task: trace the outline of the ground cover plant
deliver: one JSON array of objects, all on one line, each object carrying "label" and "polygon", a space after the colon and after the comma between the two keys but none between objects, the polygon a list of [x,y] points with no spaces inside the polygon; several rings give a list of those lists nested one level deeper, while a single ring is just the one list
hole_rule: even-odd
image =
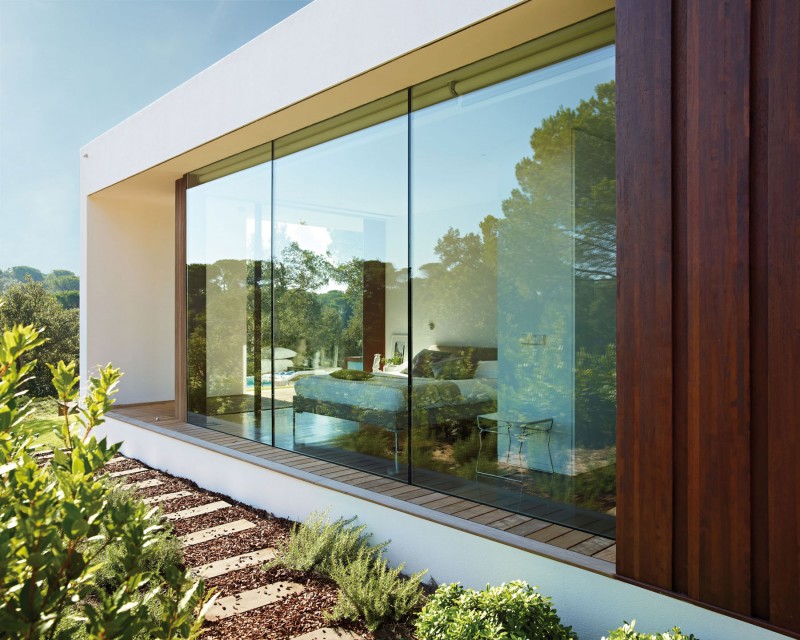
[{"label": "ground cover plant", "polygon": [[543,596],[523,581],[514,581],[495,587],[488,586],[482,591],[465,588],[458,583],[441,585],[427,603],[416,620],[416,629],[420,640],[577,640],[577,636],[570,627],[562,624],[549,599]]},{"label": "ground cover plant", "polygon": [[[203,587],[165,556],[162,527],[155,518],[157,513],[99,476],[99,472],[118,450],[92,434],[112,404],[121,373],[109,365],[90,379],[84,405],[74,417],[63,416],[51,462],[43,463],[32,455],[36,438],[42,435],[27,424],[33,410],[24,390],[36,366],[33,351],[44,343],[44,337],[32,325],[3,330],[0,347],[0,520],[4,525],[0,532],[0,629],[12,637],[54,639],[84,637],[90,639],[197,638],[204,610],[195,615],[204,602]],[[78,394],[74,363],[61,363],[50,367],[53,385],[63,404],[75,402]]]},{"label": "ground cover plant", "polygon": [[698,640],[693,634],[684,635],[679,627],[674,627],[672,630],[656,634],[643,633],[635,631],[635,619],[629,624],[626,622],[620,627],[610,632],[609,636],[602,639],[605,640]]},{"label": "ground cover plant", "polygon": [[389,622],[402,623],[410,618],[421,606],[425,597],[421,581],[425,571],[407,577],[402,575],[403,565],[392,569],[383,555],[388,542],[373,545],[364,525],[354,525],[354,519],[341,519],[331,522],[326,514],[314,513],[304,523],[294,526],[288,539],[276,548],[276,559],[267,564],[265,568],[284,567],[302,571],[314,571],[332,579],[339,589],[339,601],[328,617],[332,620],[362,620],[371,632]]}]

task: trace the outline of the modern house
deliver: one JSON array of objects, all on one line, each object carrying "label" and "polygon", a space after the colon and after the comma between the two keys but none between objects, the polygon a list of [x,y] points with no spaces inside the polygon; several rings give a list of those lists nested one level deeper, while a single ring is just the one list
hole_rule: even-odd
[{"label": "modern house", "polygon": [[110,360],[125,371],[118,407],[104,428],[133,457],[284,517],[303,518],[316,509],[360,517],[409,569],[429,568],[437,582],[460,580],[475,587],[520,578],[538,585],[582,636],[591,639],[634,617],[641,631],[680,626],[704,639],[800,637],[800,3],[793,0],[695,2],[684,0],[317,0],[81,149],[82,268],[81,373]]}]

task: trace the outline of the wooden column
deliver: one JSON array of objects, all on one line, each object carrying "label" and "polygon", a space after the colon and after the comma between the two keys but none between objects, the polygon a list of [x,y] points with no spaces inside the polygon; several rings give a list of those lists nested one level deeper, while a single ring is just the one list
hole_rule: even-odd
[{"label": "wooden column", "polygon": [[695,600],[800,633],[800,389],[800,53],[800,3],[790,0],[700,2],[696,0],[619,1],[617,5],[618,171],[618,573],[625,578],[686,595]]},{"label": "wooden column", "polygon": [[672,265],[671,92],[671,0],[629,1],[618,8],[617,77],[617,191],[618,225],[617,377],[618,397],[617,430],[617,509],[617,573],[663,588],[672,587],[672,528],[663,524],[672,520]]},{"label": "wooden column", "polygon": [[175,191],[175,343],[175,416],[178,420],[186,422],[187,416],[187,338],[186,334],[187,316],[186,297],[187,293],[186,278],[186,178],[176,180]]},{"label": "wooden column", "polygon": [[764,31],[761,35],[758,74],[768,77],[765,97],[766,129],[763,133],[766,150],[762,172],[767,187],[763,190],[766,219],[768,284],[766,378],[768,495],[758,496],[758,500],[768,500],[769,520],[761,525],[767,528],[769,551],[769,619],[777,625],[800,634],[800,426],[800,62],[800,4],[794,0],[772,0],[755,6],[763,13]]}]

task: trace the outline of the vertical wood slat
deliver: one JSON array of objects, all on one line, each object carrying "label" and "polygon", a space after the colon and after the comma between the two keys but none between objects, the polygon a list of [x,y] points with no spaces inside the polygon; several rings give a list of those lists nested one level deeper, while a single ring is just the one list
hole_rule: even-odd
[{"label": "vertical wood slat", "polygon": [[750,278],[751,286],[750,305],[751,327],[750,334],[751,356],[751,494],[753,498],[751,515],[752,611],[753,615],[766,619],[770,618],[769,559],[768,442],[769,428],[768,395],[768,320],[769,284],[768,259],[767,144],[769,92],[769,63],[768,46],[769,36],[768,3],[759,2],[753,5],[751,48],[751,82],[750,227]]},{"label": "vertical wood slat", "polygon": [[763,71],[769,74],[768,89],[769,93],[767,146],[768,267],[769,271],[768,332],[768,445],[770,622],[800,633],[800,494],[800,343],[800,197],[797,192],[800,181],[800,25],[800,4],[795,0],[770,0],[769,6],[768,56]]},{"label": "vertical wood slat", "polygon": [[708,3],[688,3],[686,55],[687,143],[687,181],[688,339],[687,470],[688,592],[690,597],[748,615],[751,607],[750,570],[750,510],[749,261],[749,55],[750,19],[748,3],[737,1]]},{"label": "vertical wood slat", "polygon": [[175,337],[175,417],[180,421],[185,422],[187,418],[187,348],[186,327],[187,321],[186,292],[186,178],[176,180],[175,189]]},{"label": "vertical wood slat", "polygon": [[689,391],[685,374],[689,365],[688,332],[688,290],[687,229],[689,220],[687,202],[686,124],[687,116],[686,83],[687,71],[686,49],[687,17],[686,5],[693,0],[673,0],[672,27],[672,154],[673,188],[673,323],[672,347],[673,351],[673,417],[673,547],[672,551],[673,591],[688,593],[688,524],[687,520],[688,480],[686,472],[688,464],[688,425],[685,417],[688,411]]},{"label": "vertical wood slat", "polygon": [[664,524],[672,521],[672,299],[671,100],[671,0],[619,0],[617,7],[617,200],[618,229],[617,372],[618,397],[617,442],[617,538],[618,542],[617,571],[621,575],[669,590],[672,584],[672,529]]}]

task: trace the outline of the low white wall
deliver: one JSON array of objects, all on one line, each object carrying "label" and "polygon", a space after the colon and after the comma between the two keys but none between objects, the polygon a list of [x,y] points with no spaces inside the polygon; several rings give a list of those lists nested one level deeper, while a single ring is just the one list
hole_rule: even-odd
[{"label": "low white wall", "polygon": [[84,248],[81,278],[81,379],[84,384],[88,373],[109,362],[122,369],[125,381],[117,397],[120,404],[174,399],[174,199],[135,201],[95,196],[86,200],[82,214],[82,229]]},{"label": "low white wall", "polygon": [[193,480],[201,487],[228,495],[239,501],[264,509],[279,516],[303,521],[311,512],[327,509],[333,517],[357,515],[378,540],[391,539],[388,556],[392,563],[405,562],[408,571],[427,570],[438,583],[458,581],[475,589],[520,578],[540,587],[542,593],[552,597],[562,621],[573,626],[583,640],[597,639],[626,620],[637,619],[637,629],[643,631],[662,631],[676,625],[704,640],[777,640],[783,636],[708,610],[610,578],[510,547],[295,478],[133,425],[112,419],[100,431],[112,441],[124,440],[123,453],[158,469]]}]

